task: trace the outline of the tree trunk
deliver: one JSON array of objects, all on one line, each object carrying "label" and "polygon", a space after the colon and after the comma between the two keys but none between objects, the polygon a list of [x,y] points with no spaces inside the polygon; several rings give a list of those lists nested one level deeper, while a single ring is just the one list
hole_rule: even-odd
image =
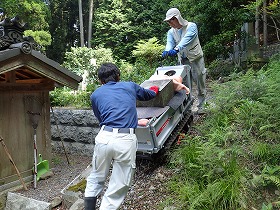
[{"label": "tree trunk", "polygon": [[263,47],[267,47],[268,39],[267,24],[267,0],[263,0]]},{"label": "tree trunk", "polygon": [[79,12],[80,28],[80,39],[81,47],[84,47],[84,31],[83,22],[82,7],[82,1],[80,0],[78,0],[79,8]]},{"label": "tree trunk", "polygon": [[258,48],[260,45],[260,28],[259,30],[260,20],[259,9],[260,9],[258,5],[256,6],[255,19],[255,32],[256,44]]},{"label": "tree trunk", "polygon": [[90,0],[89,9],[89,19],[88,34],[88,48],[91,48],[91,41],[90,43],[92,36],[92,25],[93,9],[93,0]]},{"label": "tree trunk", "polygon": [[274,25],[273,28],[275,28],[275,30],[276,36],[278,41],[280,41],[279,30],[280,32],[280,30],[277,26],[277,24],[273,17],[270,17]]}]

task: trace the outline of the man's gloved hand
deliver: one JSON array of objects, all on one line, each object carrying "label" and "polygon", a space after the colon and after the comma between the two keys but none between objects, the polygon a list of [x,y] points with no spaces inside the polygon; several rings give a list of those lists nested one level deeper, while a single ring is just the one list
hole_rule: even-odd
[{"label": "man's gloved hand", "polygon": [[168,51],[163,51],[162,56],[162,58],[166,58],[168,55]]},{"label": "man's gloved hand", "polygon": [[157,86],[151,86],[149,89],[153,91],[154,91],[157,95],[159,91],[159,87]]},{"label": "man's gloved hand", "polygon": [[180,51],[173,49],[168,51],[168,56],[174,56]]}]

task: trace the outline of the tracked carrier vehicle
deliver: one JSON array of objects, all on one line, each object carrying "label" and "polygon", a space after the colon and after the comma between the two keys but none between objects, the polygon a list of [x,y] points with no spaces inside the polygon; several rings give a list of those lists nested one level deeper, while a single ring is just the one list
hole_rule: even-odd
[{"label": "tracked carrier vehicle", "polygon": [[186,65],[179,66],[166,66],[157,68],[152,78],[159,78],[154,80],[152,79],[146,80],[140,85],[145,88],[148,88],[154,85],[159,86],[159,94],[153,99],[149,101],[137,101],[137,109],[138,119],[148,119],[148,124],[145,126],[138,126],[135,132],[138,140],[137,158],[151,158],[157,154],[159,154],[169,148],[176,140],[180,132],[187,132],[193,120],[191,109],[193,102],[193,98],[191,94],[186,94],[186,90],[181,90],[177,92],[174,92],[172,76],[181,76],[183,79],[183,84],[190,88],[191,83],[190,66]]}]

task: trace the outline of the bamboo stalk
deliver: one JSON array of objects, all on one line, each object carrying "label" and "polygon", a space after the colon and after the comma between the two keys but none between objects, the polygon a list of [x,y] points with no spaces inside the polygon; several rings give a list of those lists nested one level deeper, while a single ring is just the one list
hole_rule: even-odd
[{"label": "bamboo stalk", "polygon": [[25,183],[22,178],[18,169],[9,152],[4,142],[4,140],[0,135],[0,141],[10,161],[14,167],[19,178],[22,184],[24,189],[27,190],[26,184]]}]

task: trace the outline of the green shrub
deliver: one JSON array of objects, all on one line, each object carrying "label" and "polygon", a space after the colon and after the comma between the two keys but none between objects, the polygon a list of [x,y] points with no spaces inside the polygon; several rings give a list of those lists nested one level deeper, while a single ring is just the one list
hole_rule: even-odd
[{"label": "green shrub", "polygon": [[215,80],[220,79],[226,77],[227,77],[231,74],[235,72],[238,72],[237,69],[232,61],[226,60],[217,59],[213,61],[212,61],[208,67],[207,70],[207,75],[209,79]]},{"label": "green shrub", "polygon": [[252,146],[251,148],[253,157],[257,160],[260,161],[264,162],[268,164],[276,165],[279,164],[280,160],[280,144],[272,144],[269,142],[255,142]]},{"label": "green shrub", "polygon": [[[222,84],[217,83],[212,86],[212,93],[213,97],[209,106],[209,112],[204,119],[202,123],[196,125],[196,129],[200,131],[201,136],[193,138],[190,136],[183,141],[184,145],[174,151],[171,156],[170,161],[171,166],[177,169],[177,173],[169,184],[171,193],[177,195],[178,203],[185,209],[213,209],[217,210],[228,209],[249,209],[253,207],[257,209],[269,209],[272,205],[277,206],[279,202],[274,200],[280,199],[273,192],[271,195],[271,203],[264,195],[270,190],[272,186],[279,189],[280,178],[279,174],[280,150],[279,141],[280,137],[279,133],[280,121],[280,101],[279,97],[280,87],[280,70],[279,54],[270,60],[270,62],[266,67],[257,72],[250,70],[243,74],[242,72],[231,74],[228,81]],[[251,184],[262,183],[262,188],[255,189]],[[269,202],[268,207],[265,203]],[[259,175],[254,175],[258,173],[262,173]]]},{"label": "green shrub", "polygon": [[50,96],[51,106],[56,107],[65,107],[84,108],[90,108],[91,106],[90,97],[91,91],[74,91],[68,88],[56,88],[55,90],[50,92]]},{"label": "green shrub", "polygon": [[138,84],[140,84],[144,81],[148,79],[155,71],[156,67],[149,67],[149,66],[146,61],[144,61],[138,60],[135,64],[133,70],[121,78],[126,81],[132,81]]},{"label": "green shrub", "polygon": [[155,62],[158,61],[159,57],[164,49],[166,47],[163,45],[161,45],[156,37],[154,37],[147,40],[140,40],[135,47],[136,49],[132,51],[133,55],[139,60],[145,61],[149,66],[151,68],[153,67]]}]

